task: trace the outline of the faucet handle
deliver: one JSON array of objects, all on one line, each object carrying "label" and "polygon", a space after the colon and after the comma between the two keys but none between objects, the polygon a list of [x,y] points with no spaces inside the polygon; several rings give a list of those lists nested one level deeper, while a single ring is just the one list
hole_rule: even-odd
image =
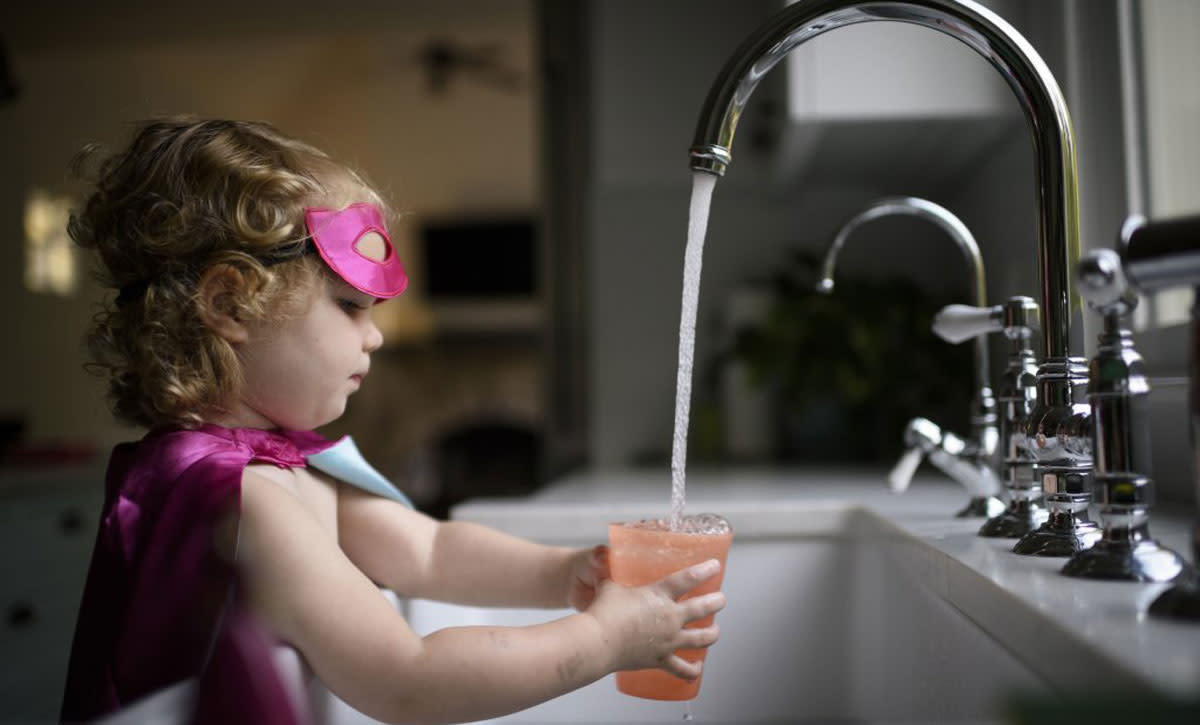
[{"label": "faucet handle", "polygon": [[958,304],[946,305],[935,317],[932,328],[937,335],[948,342],[956,344],[988,333],[1001,331],[1004,327],[1004,309],[999,305],[984,308]]},{"label": "faucet handle", "polygon": [[1159,220],[1151,222],[1141,216],[1135,215],[1128,218],[1122,227],[1118,246],[1123,263],[1123,271],[1132,284],[1142,293],[1146,293],[1174,287],[1193,286],[1200,282],[1200,215]]},{"label": "faucet handle", "polygon": [[907,490],[916,471],[924,456],[924,451],[919,447],[914,446],[907,449],[889,473],[887,478],[891,491],[898,494]]},{"label": "faucet handle", "polygon": [[958,304],[947,305],[935,316],[932,328],[937,335],[948,342],[957,343],[985,334],[1002,331],[1011,339],[1028,338],[1039,325],[1039,308],[1032,298],[1024,296],[1012,296],[1003,304],[984,308]]},{"label": "faucet handle", "polygon": [[1120,256],[1115,250],[1099,248],[1090,251],[1080,261],[1076,270],[1080,293],[1094,309],[1105,315],[1125,315],[1137,305],[1137,294],[1128,281],[1123,269]]}]

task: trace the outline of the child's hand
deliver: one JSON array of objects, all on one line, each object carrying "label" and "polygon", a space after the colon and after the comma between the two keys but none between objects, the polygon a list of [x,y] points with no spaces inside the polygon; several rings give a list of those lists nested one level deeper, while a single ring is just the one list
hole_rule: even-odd
[{"label": "child's hand", "polygon": [[580,549],[570,560],[567,601],[568,605],[580,611],[587,609],[595,599],[596,591],[602,582],[610,578],[608,563],[608,546],[598,545],[590,549]]},{"label": "child's hand", "polygon": [[686,624],[714,614],[726,605],[725,595],[719,591],[679,601],[678,599],[720,571],[719,561],[711,560],[679,571],[654,584],[633,588],[627,588],[610,581],[602,583],[588,612],[601,624],[606,640],[614,648],[615,670],[661,668],[677,676],[690,680],[700,676],[702,662],[689,662],[674,654],[677,649],[707,648],[716,641],[719,633],[716,625],[699,628],[685,628]]}]

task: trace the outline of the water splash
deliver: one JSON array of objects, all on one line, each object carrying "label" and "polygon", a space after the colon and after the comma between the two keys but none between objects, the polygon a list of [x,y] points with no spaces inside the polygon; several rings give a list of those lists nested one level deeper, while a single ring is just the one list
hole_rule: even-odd
[{"label": "water splash", "polygon": [[689,216],[688,236],[684,264],[684,279],[680,323],[679,347],[672,461],[672,500],[669,520],[674,531],[678,529],[682,519],[685,500],[687,437],[688,431],[697,312],[704,243],[712,195],[717,176],[698,171],[693,174],[693,185]]}]

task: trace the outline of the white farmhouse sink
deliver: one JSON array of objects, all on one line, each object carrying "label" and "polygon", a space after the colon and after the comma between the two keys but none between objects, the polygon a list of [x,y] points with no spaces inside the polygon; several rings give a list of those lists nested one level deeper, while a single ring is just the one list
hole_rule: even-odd
[{"label": "white farmhouse sink", "polygon": [[[701,694],[689,705],[696,722],[730,723],[835,721],[898,722],[986,722],[999,720],[1005,700],[1014,693],[1044,693],[1045,685],[1018,659],[926,584],[928,561],[930,546],[866,509],[847,505],[819,505],[787,512],[789,533],[779,533],[759,520],[745,536],[736,530],[724,584],[730,604],[718,617],[722,638],[709,654]],[[685,704],[643,700],[619,694],[610,676],[584,689],[494,722],[561,723],[681,722]],[[566,611],[481,609],[415,600],[406,603],[409,622],[421,634],[449,626],[473,624],[522,625],[561,616]],[[736,529],[739,517],[730,513]]]}]

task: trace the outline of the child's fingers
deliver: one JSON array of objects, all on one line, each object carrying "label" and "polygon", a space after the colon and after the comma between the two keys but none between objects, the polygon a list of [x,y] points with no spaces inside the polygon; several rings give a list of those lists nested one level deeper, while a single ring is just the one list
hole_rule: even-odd
[{"label": "child's fingers", "polygon": [[715,559],[711,559],[704,562],[690,566],[671,575],[662,580],[660,584],[672,599],[677,599],[706,580],[717,574],[720,570],[720,562]]},{"label": "child's fingers", "polygon": [[719,629],[715,624],[708,627],[696,628],[689,628],[681,631],[678,639],[680,648],[691,649],[695,649],[706,648],[714,644],[719,639]]},{"label": "child's fingers", "polygon": [[702,661],[690,662],[676,655],[671,655],[663,664],[663,668],[672,674],[687,680],[694,680],[700,676],[702,669]]},{"label": "child's fingers", "polygon": [[726,598],[723,592],[718,591],[685,600],[680,602],[685,618],[685,622],[691,622],[712,615],[724,608],[726,604]]},{"label": "child's fingers", "polygon": [[594,547],[591,552],[590,561],[592,567],[597,574],[599,578],[609,578],[610,574],[609,565],[609,546],[601,544]]}]

